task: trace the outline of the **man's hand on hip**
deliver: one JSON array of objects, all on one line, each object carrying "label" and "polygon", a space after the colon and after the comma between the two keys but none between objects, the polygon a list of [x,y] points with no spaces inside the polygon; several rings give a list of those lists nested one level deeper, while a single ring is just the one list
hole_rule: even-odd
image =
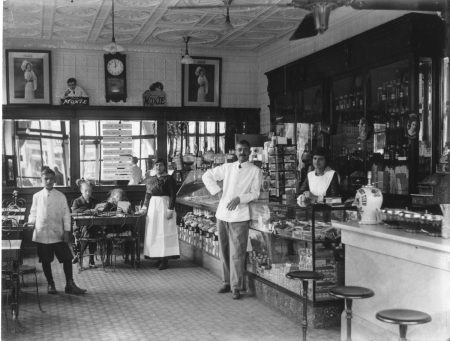
[{"label": "man's hand on hip", "polygon": [[240,202],[240,198],[238,197],[236,197],[230,201],[227,205],[227,209],[231,211],[236,209]]}]

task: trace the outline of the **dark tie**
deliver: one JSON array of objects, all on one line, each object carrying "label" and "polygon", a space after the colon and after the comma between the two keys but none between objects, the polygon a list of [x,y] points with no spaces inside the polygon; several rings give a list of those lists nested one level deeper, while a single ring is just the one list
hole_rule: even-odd
[{"label": "dark tie", "polygon": [[238,167],[240,170],[242,167],[240,163]]}]

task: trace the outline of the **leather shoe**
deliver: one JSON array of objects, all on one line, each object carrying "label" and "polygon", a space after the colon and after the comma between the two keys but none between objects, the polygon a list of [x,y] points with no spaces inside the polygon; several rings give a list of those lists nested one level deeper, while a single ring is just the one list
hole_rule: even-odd
[{"label": "leather shoe", "polygon": [[54,284],[49,284],[48,287],[48,294],[57,294],[57,292],[56,288]]},{"label": "leather shoe", "polygon": [[166,261],[162,261],[158,268],[160,270],[164,270],[168,268],[168,262]]},{"label": "leather shoe", "polygon": [[222,286],[218,291],[218,293],[227,293],[231,291],[231,289],[230,285],[226,284]]},{"label": "leather shoe", "polygon": [[78,263],[79,259],[79,257],[78,256],[74,256],[72,260],[72,264],[74,264]]},{"label": "leather shoe", "polygon": [[240,299],[241,295],[239,290],[238,289],[234,289],[232,296],[232,298],[236,300],[239,299]]},{"label": "leather shoe", "polygon": [[88,290],[80,288],[72,281],[67,282],[65,289],[65,293],[70,294],[76,295],[83,294]]}]

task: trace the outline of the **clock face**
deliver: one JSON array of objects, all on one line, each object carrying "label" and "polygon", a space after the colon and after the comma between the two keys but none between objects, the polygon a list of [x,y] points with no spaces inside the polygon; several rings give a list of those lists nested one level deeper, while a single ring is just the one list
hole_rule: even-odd
[{"label": "clock face", "polygon": [[115,76],[119,76],[124,70],[124,65],[122,61],[118,59],[114,58],[115,59],[111,59],[107,64],[107,70],[111,75]]}]

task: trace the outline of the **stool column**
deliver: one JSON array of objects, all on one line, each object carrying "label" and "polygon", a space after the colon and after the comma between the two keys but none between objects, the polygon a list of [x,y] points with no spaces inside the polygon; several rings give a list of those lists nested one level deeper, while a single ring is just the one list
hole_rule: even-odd
[{"label": "stool column", "polygon": [[308,281],[306,280],[302,280],[303,300],[303,318],[302,323],[303,337],[303,341],[306,341],[307,329],[307,301],[308,285]]},{"label": "stool column", "polygon": [[407,336],[407,325],[403,324],[400,324],[399,327],[400,337],[400,341],[407,341],[406,334]]},{"label": "stool column", "polygon": [[352,311],[352,299],[350,299],[346,298],[345,301],[346,312],[347,326],[347,340],[345,341],[351,341],[351,329]]}]

